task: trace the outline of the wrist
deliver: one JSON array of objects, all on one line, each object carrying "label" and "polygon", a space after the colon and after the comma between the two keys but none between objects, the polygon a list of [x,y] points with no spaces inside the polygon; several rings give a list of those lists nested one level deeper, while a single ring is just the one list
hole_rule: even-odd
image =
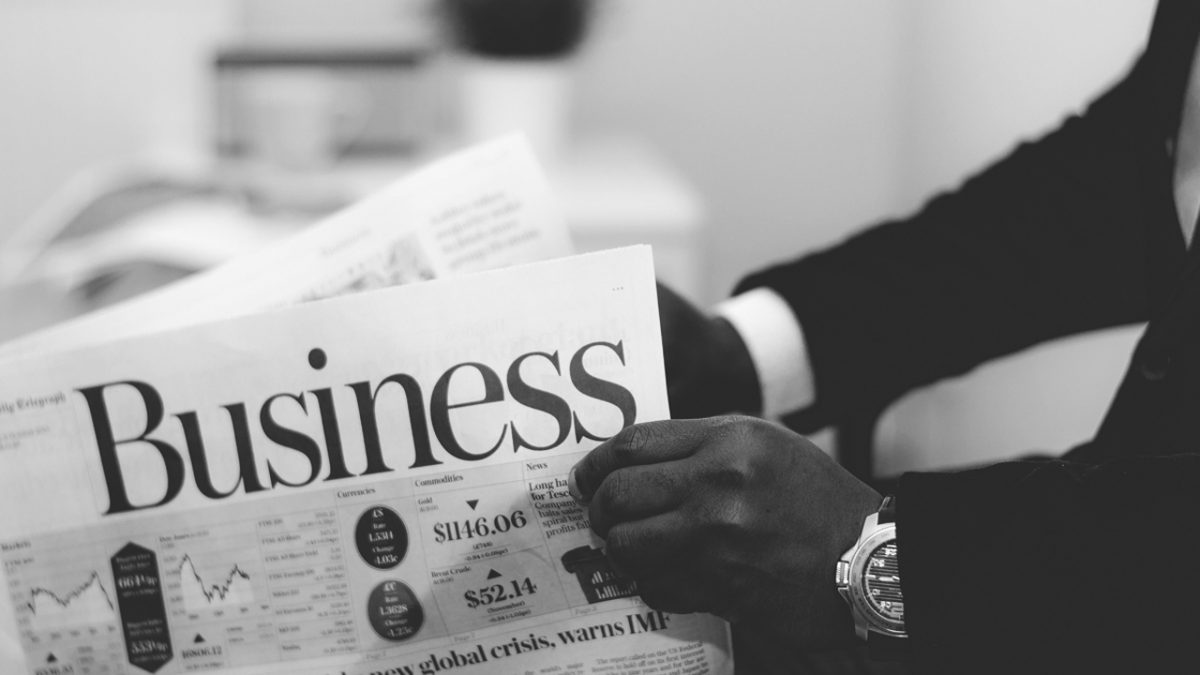
[{"label": "wrist", "polygon": [[894,499],[890,497],[884,500],[879,510],[865,519],[859,538],[838,561],[836,572],[836,587],[850,608],[858,636],[867,641],[872,654],[880,658],[890,658],[904,654],[907,648],[904,600],[900,585],[899,552],[896,535]]}]

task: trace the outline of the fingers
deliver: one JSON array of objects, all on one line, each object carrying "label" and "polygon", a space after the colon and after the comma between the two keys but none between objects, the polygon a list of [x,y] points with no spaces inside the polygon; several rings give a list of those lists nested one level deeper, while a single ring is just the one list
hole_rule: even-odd
[{"label": "fingers", "polygon": [[660,514],[679,507],[687,496],[687,487],[691,480],[691,469],[683,462],[672,461],[652,465],[625,467],[616,470],[609,474],[595,491],[588,505],[590,528],[601,537],[606,537],[613,526],[621,522],[641,519]]},{"label": "fingers", "polygon": [[651,608],[670,613],[681,614],[705,611],[712,611],[695,590],[701,584],[690,574],[678,572],[639,579],[637,583],[638,593]]},{"label": "fingers", "polygon": [[639,594],[651,608],[673,613],[687,613],[712,610],[711,601],[706,590],[712,586],[703,581],[698,570],[688,563],[694,556],[688,555],[683,547],[685,543],[680,534],[684,524],[676,514],[672,513],[614,526],[607,537],[607,557],[617,571],[623,576],[636,580]]},{"label": "fingers", "polygon": [[612,527],[606,537],[606,556],[620,574],[639,580],[684,572],[689,567],[685,563],[691,557],[688,548],[687,522],[678,512],[670,512],[635,521],[618,523]]},{"label": "fingers", "polygon": [[626,428],[594,449],[572,468],[568,480],[569,489],[573,497],[581,503],[588,503],[606,478],[616,470],[628,467],[654,464],[690,457],[709,435],[709,425],[706,420],[690,421],[667,420],[634,425]]}]

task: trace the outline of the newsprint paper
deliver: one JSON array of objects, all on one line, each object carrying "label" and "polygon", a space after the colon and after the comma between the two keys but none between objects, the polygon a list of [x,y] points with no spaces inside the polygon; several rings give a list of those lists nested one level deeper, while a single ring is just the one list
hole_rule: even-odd
[{"label": "newsprint paper", "polygon": [[203,325],[7,362],[0,369],[0,558],[3,563],[3,673],[288,673],[319,675],[473,673],[602,674],[730,673],[733,665],[727,624],[713,616],[664,614],[641,603],[631,582],[615,574],[566,488],[566,473],[582,454],[627,424],[668,417],[653,271],[649,248],[639,247],[339,297]]},{"label": "newsprint paper", "polygon": [[348,293],[485,270],[567,255],[572,251],[562,216],[525,138],[514,135],[451,155],[284,241],[211,270],[115,306],[1,345],[0,360],[36,353],[48,353],[66,347],[225,318]]}]

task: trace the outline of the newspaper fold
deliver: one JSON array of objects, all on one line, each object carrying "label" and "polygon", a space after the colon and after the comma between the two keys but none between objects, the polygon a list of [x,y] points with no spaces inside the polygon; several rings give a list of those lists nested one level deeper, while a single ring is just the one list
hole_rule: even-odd
[{"label": "newspaper fold", "polygon": [[443,159],[286,240],[152,293],[0,345],[0,360],[61,349],[153,331],[201,323],[347,293],[496,268],[571,254],[569,237],[547,183],[525,139],[513,136],[475,147]]}]

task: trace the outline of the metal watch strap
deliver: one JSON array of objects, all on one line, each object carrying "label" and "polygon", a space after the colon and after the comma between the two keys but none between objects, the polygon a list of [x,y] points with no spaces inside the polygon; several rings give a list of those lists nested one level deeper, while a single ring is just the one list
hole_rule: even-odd
[{"label": "metal watch strap", "polygon": [[894,523],[896,514],[895,503],[895,496],[889,495],[883,501],[877,516],[877,523],[880,524]]},{"label": "metal watch strap", "polygon": [[[905,658],[910,652],[910,644],[907,638],[893,637],[873,632],[868,636],[867,641],[868,652],[873,659],[880,660],[895,660]],[[877,514],[877,524],[884,524],[895,523],[896,512],[894,496],[889,495],[884,500]]]}]

